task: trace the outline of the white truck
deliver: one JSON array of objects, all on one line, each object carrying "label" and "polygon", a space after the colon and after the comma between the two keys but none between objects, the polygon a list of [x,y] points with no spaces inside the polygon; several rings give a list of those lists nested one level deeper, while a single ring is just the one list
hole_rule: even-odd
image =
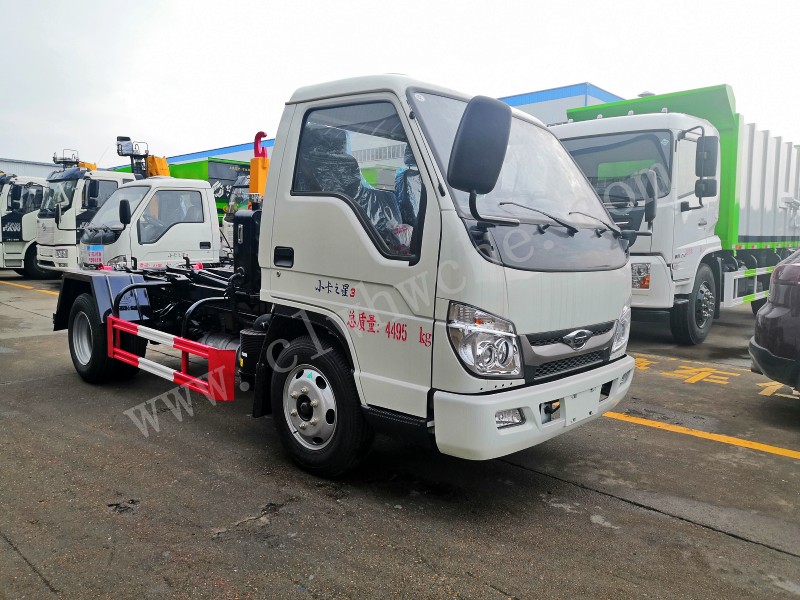
[{"label": "white truck", "polygon": [[736,111],[732,88],[723,85],[569,110],[568,115],[572,122],[552,127],[597,191],[616,223],[652,234],[631,247],[634,320],[669,320],[675,341],[687,345],[703,343],[720,309],[750,302],[755,313],[765,301],[773,268],[800,245],[800,153],[796,145],[746,122]]},{"label": "white truck", "polygon": [[220,236],[214,195],[209,182],[161,176],[155,176],[124,184],[114,191],[84,228],[79,246],[78,261],[81,269],[100,269],[104,267],[161,268],[185,263],[215,266],[220,263]]},{"label": "white truck", "polygon": [[40,269],[36,263],[37,214],[42,204],[47,184],[46,179],[37,177],[10,175],[0,175],[0,228],[2,232],[0,243],[0,268],[14,269],[18,274],[35,279],[40,279],[52,276],[50,272]]},{"label": "white truck", "polygon": [[109,196],[121,185],[134,180],[134,176],[129,173],[122,173],[86,168],[78,159],[76,154],[69,157],[54,157],[54,163],[62,165],[63,170],[53,173],[48,179],[48,188],[37,218],[37,263],[39,268],[58,272],[79,267],[77,247],[84,228]]},{"label": "white truck", "polygon": [[[282,443],[293,460],[312,473],[332,477],[352,467],[366,454],[375,432],[387,432],[429,444],[446,454],[473,460],[490,459],[528,448],[599,417],[625,397],[634,375],[634,359],[625,353],[629,334],[631,279],[627,248],[637,232],[621,232],[610,222],[601,202],[554,135],[536,119],[489,97],[467,95],[400,76],[388,75],[343,80],[299,89],[287,103],[278,128],[262,210],[234,214],[234,267],[69,272],[64,275],[53,328],[67,330],[71,357],[77,373],[89,383],[123,379],[142,369],[221,401],[234,400],[236,376],[242,390],[252,389],[253,417],[272,414]],[[397,186],[392,191],[369,187],[361,173],[376,162],[395,165]],[[176,350],[182,358],[166,365],[144,357],[148,340]],[[190,367],[190,353],[209,360],[206,375]],[[122,202],[119,222],[129,220]]]}]

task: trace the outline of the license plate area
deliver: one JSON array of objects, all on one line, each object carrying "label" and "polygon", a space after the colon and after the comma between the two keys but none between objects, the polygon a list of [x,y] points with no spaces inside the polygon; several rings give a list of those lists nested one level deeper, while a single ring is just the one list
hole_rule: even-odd
[{"label": "license plate area", "polygon": [[562,409],[565,415],[565,425],[568,426],[576,424],[590,417],[597,413],[600,397],[600,386],[582,392],[564,397],[562,400]]},{"label": "license plate area", "polygon": [[87,263],[92,264],[101,264],[103,256],[103,245],[87,245]]}]

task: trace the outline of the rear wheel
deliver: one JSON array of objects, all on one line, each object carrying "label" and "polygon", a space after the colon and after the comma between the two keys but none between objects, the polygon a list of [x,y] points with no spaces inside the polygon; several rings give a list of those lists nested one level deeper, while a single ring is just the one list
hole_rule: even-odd
[{"label": "rear wheel", "polygon": [[693,289],[686,303],[673,307],[671,314],[670,325],[673,336],[676,342],[683,345],[694,345],[702,343],[707,337],[713,322],[716,305],[715,291],[716,287],[712,270],[707,264],[701,264],[698,269]]},{"label": "rear wheel", "polygon": [[292,341],[278,356],[271,386],[272,413],[280,439],[292,459],[302,468],[314,474],[325,477],[335,477],[353,468],[366,456],[373,438],[373,432],[364,419],[350,366],[340,351],[331,347],[319,349],[310,337],[305,336]]},{"label": "rear wheel", "polygon": [[[71,308],[68,323],[68,336],[70,353],[74,367],[80,376],[89,383],[100,383],[112,380],[125,380],[136,374],[139,368],[110,358],[107,354],[107,341],[105,324],[101,321],[95,300],[90,294],[84,293],[77,297]],[[123,333],[122,348],[140,356],[145,356],[146,340]]]},{"label": "rear wheel", "polygon": [[31,279],[54,279],[60,276],[59,272],[41,268],[37,263],[37,245],[33,242],[28,248],[25,254],[23,275]]}]

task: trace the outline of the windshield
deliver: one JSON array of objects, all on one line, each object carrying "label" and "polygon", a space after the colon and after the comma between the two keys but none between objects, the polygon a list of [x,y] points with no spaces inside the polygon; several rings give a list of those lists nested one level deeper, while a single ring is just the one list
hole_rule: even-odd
[{"label": "windshield", "polygon": [[123,228],[122,224],[119,219],[119,205],[121,200],[127,199],[130,205],[131,213],[134,212],[141,201],[151,188],[148,186],[134,186],[130,187],[123,187],[118,189],[112,193],[99,209],[89,224],[89,228],[95,228],[105,226],[115,228]]},{"label": "windshield", "polygon": [[669,193],[670,187],[672,136],[670,132],[658,130],[602,135],[561,140],[563,144],[572,155],[607,207],[621,208],[629,206],[636,206],[646,199],[653,197],[653,186],[657,186],[656,197],[660,198]]},{"label": "windshield", "polygon": [[248,208],[249,198],[249,185],[247,186],[233,188],[229,201],[228,208],[225,215],[225,220],[232,222],[235,213],[239,210]]},{"label": "windshield", "polygon": [[57,204],[61,205],[63,210],[71,206],[78,182],[78,180],[68,180],[64,181],[53,181],[48,183],[48,187],[41,209],[42,212],[53,213]]},{"label": "windshield", "polygon": [[[500,176],[494,189],[477,201],[481,215],[506,217],[511,216],[525,221],[550,222],[549,218],[528,209],[543,211],[576,225],[596,227],[597,221],[589,217],[570,213],[579,211],[605,221],[609,219],[595,194],[570,157],[552,133],[542,127],[516,117],[512,121],[508,147]],[[429,93],[418,92],[411,95],[414,107],[433,146],[442,171],[446,172],[455,135],[466,106],[465,101]],[[468,193],[451,189],[462,216],[469,217]],[[512,202],[520,206],[500,203]]]}]

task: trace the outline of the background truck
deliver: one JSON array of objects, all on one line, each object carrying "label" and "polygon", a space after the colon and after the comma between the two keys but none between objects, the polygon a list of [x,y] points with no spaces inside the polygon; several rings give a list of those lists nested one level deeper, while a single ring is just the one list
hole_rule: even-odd
[{"label": "background truck", "polygon": [[[298,89],[285,107],[276,138],[262,210],[236,212],[234,220],[234,265],[230,268],[169,268],[71,272],[64,275],[53,328],[67,329],[71,358],[80,377],[92,383],[125,378],[142,369],[221,401],[233,400],[237,370],[242,389],[253,388],[253,417],[272,413],[282,444],[295,462],[313,473],[332,477],[354,466],[366,453],[376,430],[435,445],[442,453],[473,460],[489,459],[528,448],[598,417],[621,401],[632,381],[635,360],[625,354],[629,332],[631,277],[626,247],[637,236],[609,224],[601,202],[554,135],[537,120],[492,98],[469,96],[400,76],[388,75],[344,80]],[[395,157],[397,187],[379,190],[365,182],[361,171],[375,154]],[[145,358],[147,340],[177,352],[171,367]],[[198,355],[209,362],[205,376],[190,368],[189,355]],[[126,206],[120,201],[119,222],[128,222]]]},{"label": "background truck", "polygon": [[50,277],[52,272],[43,270],[37,266],[36,259],[37,214],[41,206],[47,186],[46,179],[35,177],[4,174],[0,176],[0,228],[2,232],[2,239],[0,243],[0,268],[14,269],[19,274],[31,278],[38,279]]},{"label": "background truck", "polygon": [[200,263],[210,266],[220,264],[220,236],[214,195],[210,185],[205,181],[177,179],[163,176],[154,176],[124,184],[114,191],[84,229],[79,246],[79,264],[81,269],[99,269],[103,267],[163,268],[171,265],[188,263],[194,265]]},{"label": "background truck", "polygon": [[254,155],[250,163],[250,172],[246,175],[240,175],[232,187],[228,204],[225,208],[225,215],[221,224],[221,230],[223,238],[223,245],[232,255],[233,231],[234,214],[240,209],[259,210],[264,196],[269,165],[269,159],[266,149],[261,145],[266,136],[265,132],[258,132],[254,139]]},{"label": "background truck", "polygon": [[755,313],[768,295],[770,274],[779,261],[800,246],[800,152],[792,143],[747,123],[737,111],[731,87],[724,85],[568,110],[569,123],[552,127],[604,201],[615,222],[653,234],[638,241],[631,250],[634,318],[645,320],[669,318],[674,339],[683,344],[701,344],[722,308],[750,302]]},{"label": "background truck", "polygon": [[78,268],[77,244],[84,228],[108,197],[122,184],[134,180],[132,174],[98,170],[93,164],[81,162],[74,151],[68,156],[66,150],[61,157],[54,156],[54,163],[61,165],[63,169],[53,173],[47,180],[48,187],[37,217],[37,264],[40,269],[60,271]]}]

